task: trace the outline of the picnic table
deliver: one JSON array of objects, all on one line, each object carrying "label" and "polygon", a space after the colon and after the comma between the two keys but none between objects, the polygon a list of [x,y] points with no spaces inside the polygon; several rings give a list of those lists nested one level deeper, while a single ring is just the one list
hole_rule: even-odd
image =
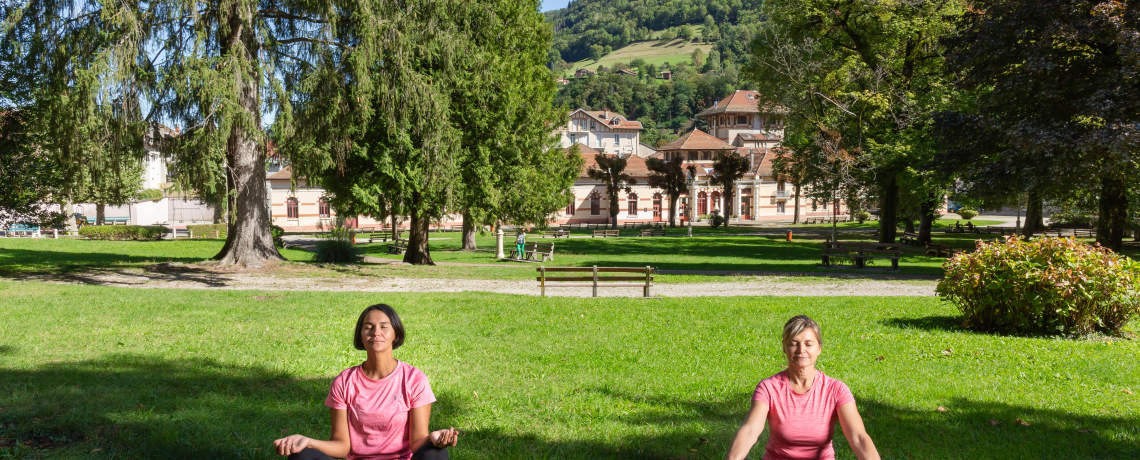
[{"label": "picnic table", "polygon": [[868,260],[880,259],[891,260],[892,270],[898,270],[898,261],[901,256],[901,251],[898,245],[886,243],[838,242],[825,242],[821,255],[821,266],[826,267],[832,267],[832,258],[847,258],[852,260],[855,269],[861,269],[866,268]]},{"label": "picnic table", "polygon": [[912,232],[904,232],[902,237],[899,238],[900,243],[904,244],[915,245],[919,244],[919,234]]}]

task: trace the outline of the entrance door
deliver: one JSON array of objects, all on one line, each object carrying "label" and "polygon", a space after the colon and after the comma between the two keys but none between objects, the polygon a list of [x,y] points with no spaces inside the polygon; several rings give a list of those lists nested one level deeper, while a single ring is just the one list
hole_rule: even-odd
[{"label": "entrance door", "polygon": [[742,197],[741,202],[741,218],[743,219],[752,220],[751,211],[752,208],[751,203],[751,197]]},{"label": "entrance door", "polygon": [[653,196],[653,221],[658,222],[662,222],[662,195],[659,193],[655,193]]}]

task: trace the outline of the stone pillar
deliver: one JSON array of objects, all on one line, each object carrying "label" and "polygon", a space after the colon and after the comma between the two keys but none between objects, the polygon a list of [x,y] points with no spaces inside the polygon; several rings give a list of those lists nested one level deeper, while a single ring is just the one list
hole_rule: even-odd
[{"label": "stone pillar", "polygon": [[758,219],[761,207],[760,201],[761,197],[760,191],[762,182],[761,180],[754,180],[752,183],[752,209],[750,213],[754,221]]},{"label": "stone pillar", "polygon": [[690,222],[694,221],[695,217],[695,213],[697,208],[697,204],[696,181],[694,180],[689,192],[688,215],[687,217]]},{"label": "stone pillar", "polygon": [[501,259],[505,258],[503,246],[504,233],[500,225],[496,225],[497,228],[495,233],[496,237],[496,247],[497,249],[496,258]]}]

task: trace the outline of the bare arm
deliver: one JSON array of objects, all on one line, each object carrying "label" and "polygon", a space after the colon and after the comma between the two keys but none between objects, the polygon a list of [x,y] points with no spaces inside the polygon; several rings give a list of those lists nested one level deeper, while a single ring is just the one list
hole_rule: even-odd
[{"label": "bare arm", "polygon": [[859,460],[880,460],[880,457],[870,437],[867,433],[860,415],[854,401],[852,401],[839,407],[838,412],[838,416],[841,428],[851,447]]},{"label": "bare arm", "polygon": [[409,427],[408,431],[410,443],[410,449],[414,453],[426,443],[430,442],[439,448],[457,445],[458,432],[452,428],[433,432],[429,432],[429,425],[431,408],[431,404],[427,404],[410,410],[408,419]]},{"label": "bare arm", "polygon": [[743,460],[757,441],[764,428],[769,408],[767,404],[759,401],[753,401],[752,405],[743,425],[737,432],[725,457],[726,460]]},{"label": "bare arm", "polygon": [[298,434],[273,441],[277,454],[285,456],[300,452],[309,446],[335,458],[346,458],[350,450],[350,437],[348,428],[347,411],[343,409],[330,409],[330,416],[332,428],[329,441],[318,440],[306,437]]}]

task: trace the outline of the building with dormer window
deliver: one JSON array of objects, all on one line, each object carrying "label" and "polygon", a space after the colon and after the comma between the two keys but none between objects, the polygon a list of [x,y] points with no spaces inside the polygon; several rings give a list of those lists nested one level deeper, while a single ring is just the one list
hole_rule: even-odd
[{"label": "building with dormer window", "polygon": [[561,135],[563,148],[568,148],[577,143],[584,145],[605,154],[629,155],[638,153],[642,126],[640,122],[629,120],[619,114],[605,110],[601,111],[588,111],[583,108],[570,113],[568,124],[559,130]]}]

